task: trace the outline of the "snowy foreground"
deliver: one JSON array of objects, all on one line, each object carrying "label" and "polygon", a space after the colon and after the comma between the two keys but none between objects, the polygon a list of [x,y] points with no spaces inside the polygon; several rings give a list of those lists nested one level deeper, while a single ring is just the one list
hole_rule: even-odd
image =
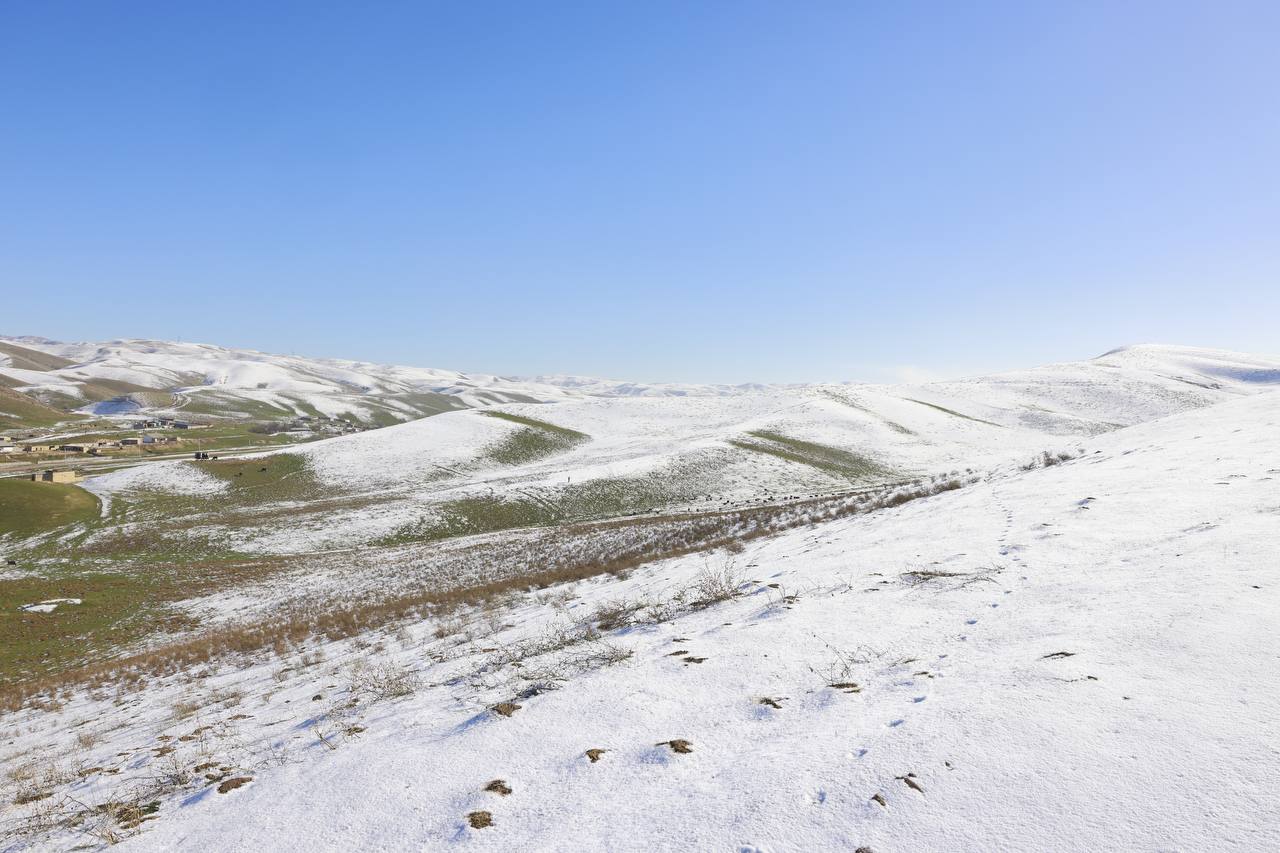
[{"label": "snowy foreground", "polygon": [[[117,837],[102,822],[19,835],[43,802],[103,803],[162,777],[174,780],[119,837],[132,850],[571,850],[911,851],[1280,850],[1280,442],[1280,393],[1265,392],[1080,440],[1081,457],[1030,471],[1006,464],[960,489],[892,508],[750,542],[744,552],[691,556],[524,596],[447,624],[425,623],[201,678],[175,677],[137,693],[82,695],[55,712],[25,711],[2,718],[5,767],[57,777],[57,794],[5,812],[6,850],[92,848]],[[735,577],[737,594],[716,603],[700,603],[713,575]],[[572,635],[583,624],[599,624],[600,637]]]}]

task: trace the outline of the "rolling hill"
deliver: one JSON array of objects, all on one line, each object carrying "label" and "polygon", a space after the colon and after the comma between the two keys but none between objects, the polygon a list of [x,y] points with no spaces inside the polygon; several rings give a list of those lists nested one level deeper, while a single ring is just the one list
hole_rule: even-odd
[{"label": "rolling hill", "polygon": [[[1276,533],[1280,509],[1280,378],[1274,358],[1146,345],[1071,364],[921,386],[814,386],[709,396],[580,398],[461,411],[279,452],[207,463],[157,463],[90,479],[102,516],[4,543],[20,560],[0,583],[6,605],[3,778],[5,850],[199,847],[308,850],[341,844],[382,849],[1093,850],[1274,850],[1278,684]],[[588,519],[652,505],[656,515]]]},{"label": "rolling hill", "polygon": [[[241,553],[282,554],[446,538],[460,535],[656,512],[703,512],[857,489],[953,470],[976,470],[1049,452],[1072,453],[1089,437],[1273,388],[1278,360],[1187,348],[1146,346],[1127,349],[1089,360],[960,381],[911,386],[825,385],[757,389],[701,396],[571,396],[551,404],[508,402],[308,444],[246,463],[175,462],[93,478],[85,486],[117,506],[131,524],[145,525],[158,540],[200,540]],[[168,490],[184,493],[182,505],[165,505],[161,516],[148,509]]]}]

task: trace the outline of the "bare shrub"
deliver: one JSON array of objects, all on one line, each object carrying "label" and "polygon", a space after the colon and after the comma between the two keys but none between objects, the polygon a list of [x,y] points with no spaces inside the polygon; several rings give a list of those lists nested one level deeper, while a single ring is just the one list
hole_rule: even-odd
[{"label": "bare shrub", "polygon": [[440,619],[437,623],[432,635],[437,639],[444,639],[451,636],[460,635],[464,633],[468,625],[468,620],[461,615],[455,614]]},{"label": "bare shrub", "polygon": [[693,582],[692,591],[697,606],[706,606],[727,600],[735,596],[738,592],[743,580],[732,557],[727,557],[718,568],[713,566],[706,561]]},{"label": "bare shrub", "polygon": [[600,603],[591,619],[601,631],[609,631],[635,625],[637,614],[647,606],[641,601],[628,601],[624,599],[619,599],[615,601]]},{"label": "bare shrub", "polygon": [[421,683],[420,676],[413,670],[387,662],[371,666],[362,667],[352,672],[351,692],[356,694],[363,693],[369,694],[375,701],[396,698],[411,695],[418,689]]},{"label": "bare shrub", "polygon": [[576,676],[620,663],[632,657],[634,653],[631,649],[603,640],[594,640],[559,655],[554,656],[541,662],[538,666],[521,668],[521,677],[538,685],[538,692],[543,692]]},{"label": "bare shrub", "polygon": [[182,700],[175,703],[172,708],[173,719],[180,721],[189,718],[198,712],[202,706],[201,703],[191,700]]},{"label": "bare shrub", "polygon": [[1073,453],[1065,451],[1053,452],[1047,450],[1032,459],[1027,463],[1020,466],[1022,471],[1027,471],[1055,466],[1072,460],[1083,454],[1082,448]]},{"label": "bare shrub", "polygon": [[827,685],[856,688],[856,683],[851,679],[862,668],[878,657],[879,653],[865,646],[860,646],[854,649],[843,649],[824,643],[832,656],[827,665],[820,670],[810,669],[821,676]]},{"label": "bare shrub", "polygon": [[159,761],[152,765],[152,777],[155,782],[164,787],[174,788],[186,785],[192,778],[192,769],[179,752],[175,751],[162,756]]}]

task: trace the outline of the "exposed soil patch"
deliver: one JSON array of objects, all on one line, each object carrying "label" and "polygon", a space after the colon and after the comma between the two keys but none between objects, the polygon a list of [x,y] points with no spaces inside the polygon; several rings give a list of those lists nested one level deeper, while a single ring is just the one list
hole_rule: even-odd
[{"label": "exposed soil patch", "polygon": [[693,751],[691,742],[684,739],[676,739],[658,743],[657,746],[669,746],[672,751],[679,754],[687,754]]},{"label": "exposed soil patch", "polygon": [[220,783],[217,789],[219,794],[224,794],[243,786],[252,780],[252,777],[242,776],[228,779]]},{"label": "exposed soil patch", "polygon": [[495,779],[488,783],[484,789],[487,792],[495,793],[504,796],[512,794],[512,789],[503,779]]},{"label": "exposed soil patch", "polygon": [[918,792],[923,794],[925,789],[916,781],[914,773],[909,773],[902,777],[896,777],[909,787]]},{"label": "exposed soil patch", "polygon": [[468,822],[472,828],[476,829],[489,827],[493,825],[492,814],[487,811],[473,811],[467,815]]}]

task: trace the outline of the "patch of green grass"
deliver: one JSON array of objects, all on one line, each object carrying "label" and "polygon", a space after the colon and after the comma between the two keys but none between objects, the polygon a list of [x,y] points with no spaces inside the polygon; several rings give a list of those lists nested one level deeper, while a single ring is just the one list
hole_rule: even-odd
[{"label": "patch of green grass", "polygon": [[64,528],[73,524],[91,522],[99,518],[100,508],[98,499],[88,491],[72,484],[34,482],[25,479],[7,478],[0,480],[0,535],[8,534],[16,538],[24,538]]},{"label": "patch of green grass", "polygon": [[320,487],[305,458],[298,454],[280,453],[270,456],[254,458],[189,462],[203,472],[229,484],[231,490],[211,498],[222,505],[262,504],[280,501],[301,501],[318,496]]},{"label": "patch of green grass", "polygon": [[902,398],[939,411],[949,415],[967,420],[1003,428],[1002,425],[979,418],[967,415],[939,405],[912,398]]},{"label": "patch of green grass", "polygon": [[[0,387],[0,429],[4,430],[46,426],[51,426],[65,421],[84,419],[85,415],[71,414],[6,387]],[[77,405],[83,405],[85,401],[67,397],[66,399]]]},{"label": "patch of green grass", "polygon": [[809,466],[854,482],[891,479],[899,474],[892,469],[883,466],[866,456],[819,443],[801,440],[771,431],[760,430],[747,433],[751,438],[730,440],[730,444],[741,449],[767,454],[787,461]]},{"label": "patch of green grass", "polygon": [[480,414],[522,425],[520,429],[488,448],[484,458],[502,465],[519,465],[539,460],[568,450],[591,439],[588,434],[535,419],[497,411],[484,411]]},{"label": "patch of green grass", "polygon": [[[424,417],[467,407],[453,397],[429,392],[411,392],[391,395],[335,394],[328,397],[335,409],[342,408],[344,419],[367,426],[391,426],[419,417]],[[210,390],[182,393],[180,409],[183,413],[241,419],[274,420],[290,420],[301,413],[318,419],[323,416],[320,410],[304,397],[286,394],[281,396],[287,403],[275,404],[231,392]]]},{"label": "patch of green grass", "polygon": [[[181,627],[182,618],[166,615],[156,606],[158,599],[169,597],[156,589],[160,582],[143,574],[76,573],[56,576],[0,580],[0,682],[15,681],[96,659],[147,633],[160,629]],[[50,613],[23,612],[19,607],[55,598],[80,598],[81,605],[62,604]]]},{"label": "patch of green grass", "polygon": [[127,395],[141,406],[156,408],[167,408],[176,405],[178,401],[172,393],[162,390],[133,391]]},{"label": "patch of green grass", "polygon": [[269,420],[291,418],[294,414],[291,409],[247,397],[215,391],[200,390],[181,394],[181,408],[182,413]]}]

